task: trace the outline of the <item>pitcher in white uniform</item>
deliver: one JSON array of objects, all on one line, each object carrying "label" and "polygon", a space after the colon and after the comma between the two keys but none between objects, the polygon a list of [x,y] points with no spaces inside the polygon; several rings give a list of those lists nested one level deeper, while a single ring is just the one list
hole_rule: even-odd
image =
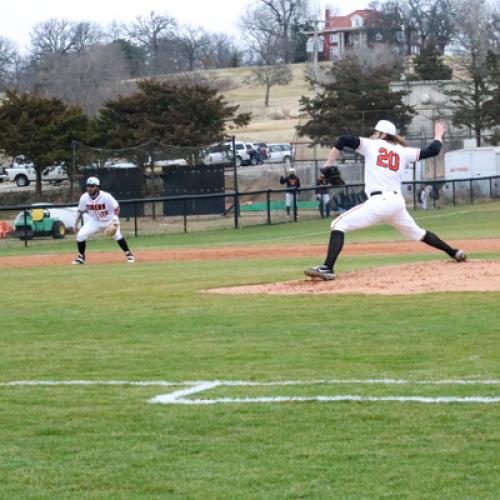
[{"label": "pitcher in white uniform", "polygon": [[399,230],[402,234],[410,239],[423,242],[444,252],[458,262],[466,261],[466,254],[461,250],[453,248],[434,234],[419,227],[407,211],[401,189],[404,172],[408,165],[420,160],[437,156],[441,151],[445,129],[444,123],[438,121],[435,126],[435,140],[424,149],[406,147],[404,140],[398,136],[394,124],[386,120],[380,120],[370,138],[363,138],[345,135],[338,138],[321,172],[328,178],[331,168],[339,158],[344,147],[348,147],[365,156],[365,188],[368,200],[341,215],[332,222],[330,240],[327,257],[323,265],[307,269],[304,273],[310,277],[331,280],[335,279],[334,266],[344,244],[344,233],[365,228],[380,223],[387,223]]},{"label": "pitcher in white uniform", "polygon": [[[135,263],[135,258],[129,248],[127,243],[120,230],[119,216],[120,212],[120,208],[116,199],[110,193],[100,190],[100,180],[96,177],[90,177],[86,183],[86,192],[81,197],[79,202],[78,213],[74,228],[77,233],[77,238],[78,256],[72,263],[77,265],[81,265],[85,264],[86,241],[91,236],[99,232],[104,232],[106,228],[112,224],[115,226],[116,230],[113,237],[125,254],[128,263]],[[78,224],[83,213],[88,214],[88,218],[78,232]]]}]

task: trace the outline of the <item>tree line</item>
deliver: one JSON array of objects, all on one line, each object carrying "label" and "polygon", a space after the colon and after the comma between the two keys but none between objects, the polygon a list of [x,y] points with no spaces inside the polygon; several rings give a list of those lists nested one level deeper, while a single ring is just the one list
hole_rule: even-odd
[{"label": "tree line", "polygon": [[[48,97],[59,97],[70,103],[79,105],[90,114],[96,114],[101,104],[111,98],[134,91],[130,79],[154,78],[201,70],[265,64],[304,62],[306,58],[303,28],[307,14],[307,0],[259,0],[243,14],[239,23],[242,35],[238,40],[225,33],[212,33],[200,26],[182,24],[165,12],[151,12],[147,15],[138,16],[128,24],[113,22],[105,27],[94,22],[82,21],[77,22],[58,18],[49,19],[32,27],[28,51],[23,56],[11,40],[0,36],[0,90],[35,91]],[[263,54],[251,41],[251,34],[257,21],[266,25],[266,30],[272,34],[272,48],[275,57],[265,59]]]}]

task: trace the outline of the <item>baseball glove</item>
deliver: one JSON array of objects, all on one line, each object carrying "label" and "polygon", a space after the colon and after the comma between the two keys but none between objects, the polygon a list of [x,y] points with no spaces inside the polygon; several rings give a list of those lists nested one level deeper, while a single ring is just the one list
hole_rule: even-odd
[{"label": "baseball glove", "polygon": [[112,222],[105,227],[104,231],[105,235],[109,236],[111,237],[115,235],[117,231],[119,226],[117,221],[113,220]]},{"label": "baseball glove", "polygon": [[344,186],[345,184],[341,176],[339,168],[335,166],[329,166],[321,169],[320,172],[324,175],[326,180],[330,185],[335,186]]}]

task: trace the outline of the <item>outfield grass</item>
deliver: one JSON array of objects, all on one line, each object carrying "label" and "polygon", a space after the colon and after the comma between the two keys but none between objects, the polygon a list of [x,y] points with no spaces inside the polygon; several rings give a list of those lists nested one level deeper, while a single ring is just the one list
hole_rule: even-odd
[{"label": "outfield grass", "polygon": [[[395,378],[411,381],[451,379],[500,379],[498,310],[500,293],[446,293],[401,297],[336,296],[223,296],[200,293],[200,289],[297,278],[308,260],[290,254],[279,260],[171,262],[152,264],[1,269],[0,382],[19,380],[166,380],[176,382],[203,380],[290,380]],[[0,498],[383,498],[497,498],[500,487],[500,405],[377,402],[238,404],[206,406],[149,405],[146,400],[181,387],[0,387]],[[216,387],[202,397],[298,396],[352,394],[368,395],[499,396],[499,386],[418,386],[412,383],[406,386],[308,385],[297,387]],[[140,239],[136,243],[140,248],[254,244],[324,242],[325,221],[161,238]],[[499,204],[454,216],[454,211],[424,214],[428,227],[449,237],[464,238],[497,236]],[[410,256],[344,257],[338,271],[436,258],[440,255]],[[393,231],[379,227],[355,235],[350,241],[393,239]],[[100,241],[90,248],[105,250],[114,246]],[[68,242],[56,248],[69,250]]]}]

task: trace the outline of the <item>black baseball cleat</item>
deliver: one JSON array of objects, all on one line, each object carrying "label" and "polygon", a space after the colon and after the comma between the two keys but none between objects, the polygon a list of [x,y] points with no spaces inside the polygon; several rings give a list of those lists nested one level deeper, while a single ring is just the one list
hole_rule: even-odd
[{"label": "black baseball cleat", "polygon": [[71,263],[74,265],[84,265],[85,263],[85,258],[81,257],[83,256],[79,256]]},{"label": "black baseball cleat", "polygon": [[457,250],[457,251],[453,257],[455,261],[460,262],[465,262],[467,259],[467,257],[465,253],[461,250]]},{"label": "black baseball cleat", "polygon": [[130,252],[129,251],[126,255],[128,264],[132,264],[135,263],[135,256]]},{"label": "black baseball cleat", "polygon": [[309,277],[314,278],[321,279],[327,281],[334,280],[336,276],[333,270],[324,265],[319,266],[310,268],[304,271],[304,274]]}]

